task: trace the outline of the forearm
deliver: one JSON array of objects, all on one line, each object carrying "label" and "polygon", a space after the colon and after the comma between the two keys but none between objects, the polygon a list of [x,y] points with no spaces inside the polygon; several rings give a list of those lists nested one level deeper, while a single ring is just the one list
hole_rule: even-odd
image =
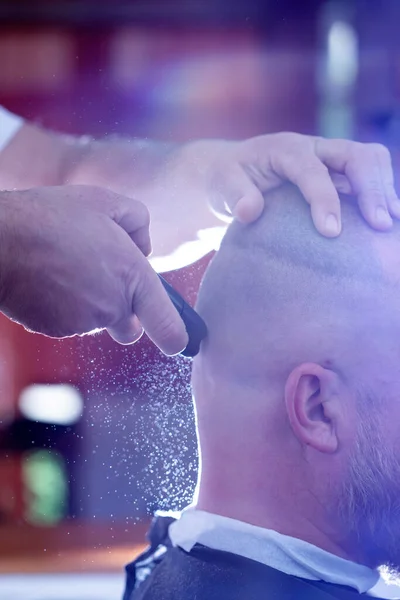
[{"label": "forearm", "polygon": [[[54,133],[30,124],[25,124],[0,154],[0,189],[25,189],[34,187],[76,184],[96,185],[142,201],[150,211],[154,257],[169,256],[184,243],[198,241],[198,231],[221,224],[208,208],[204,191],[203,174],[199,169],[193,148],[197,148],[199,143],[181,144],[134,139],[124,139],[116,136],[97,141],[88,137],[80,138]],[[209,251],[210,247],[203,243],[197,245],[195,258]],[[180,258],[169,264],[175,267],[186,263]]]},{"label": "forearm", "polygon": [[[204,184],[206,176],[204,169],[204,161],[198,161],[202,142],[194,142],[182,144],[136,139],[116,138],[91,142],[87,151],[80,161],[73,163],[66,179],[66,183],[98,185],[143,202],[149,210],[151,219],[150,226],[154,257],[171,257],[165,262],[157,264],[157,268],[164,269],[177,268],[193,261],[213,249],[214,243],[199,242],[198,231],[222,226],[221,221],[212,213],[207,202],[207,190]],[[191,259],[185,250],[180,256],[170,256],[185,243],[191,243]]]},{"label": "forearm", "polygon": [[86,184],[109,188],[122,195],[138,198],[138,193],[152,186],[159,177],[171,154],[178,148],[178,144],[148,140],[123,138],[119,136],[110,136],[100,140],[91,140],[86,143],[85,151],[74,160],[70,161],[64,174],[64,182],[68,184]]},{"label": "forearm", "polygon": [[25,123],[8,144],[0,153],[0,189],[26,189],[36,187],[52,185],[62,185],[67,174],[74,164],[81,160],[86,150],[86,144],[81,142],[78,138],[54,133],[31,124]]},{"label": "forearm", "polygon": [[86,137],[80,138],[56,133],[26,122],[0,154],[0,189],[23,189],[46,185],[81,184],[106,187],[128,196],[135,196],[135,190],[143,187],[152,180],[167,156],[177,145],[143,140],[125,140],[116,137],[99,141]]}]

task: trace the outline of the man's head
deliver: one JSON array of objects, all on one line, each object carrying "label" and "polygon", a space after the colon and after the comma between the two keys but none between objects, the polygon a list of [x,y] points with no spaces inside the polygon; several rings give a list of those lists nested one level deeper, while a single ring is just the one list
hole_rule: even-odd
[{"label": "man's head", "polygon": [[203,281],[196,308],[208,324],[209,336],[194,364],[193,381],[202,459],[202,471],[199,500],[201,507],[272,528],[372,566],[390,562],[400,567],[400,438],[397,434],[400,404],[400,227],[384,234],[372,231],[362,220],[354,204],[343,202],[343,232],[338,239],[325,239],[314,230],[306,202],[292,186],[285,186],[268,195],[263,216],[251,226],[232,224]]}]

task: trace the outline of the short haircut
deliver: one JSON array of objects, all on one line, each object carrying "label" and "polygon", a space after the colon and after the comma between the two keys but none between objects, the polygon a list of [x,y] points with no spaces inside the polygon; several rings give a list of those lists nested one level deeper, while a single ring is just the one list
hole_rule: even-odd
[{"label": "short haircut", "polygon": [[[264,368],[286,360],[288,369],[295,343],[304,351],[301,360],[315,360],[325,351],[329,354],[330,346],[326,339],[334,332],[350,342],[362,325],[362,310],[373,311],[375,299],[386,290],[389,283],[374,244],[374,237],[398,235],[398,228],[392,233],[381,233],[373,231],[361,216],[355,200],[342,200],[343,231],[338,238],[328,239],[319,234],[312,223],[309,207],[297,188],[287,184],[265,195],[266,207],[260,219],[249,226],[235,222],[230,226],[218,252],[207,270],[200,289],[196,308],[206,321],[209,331],[209,337],[202,350],[203,354],[210,354],[231,370],[256,374],[258,358],[262,355]],[[302,337],[301,342],[295,340],[297,331]],[[319,338],[325,341],[318,345]]]}]

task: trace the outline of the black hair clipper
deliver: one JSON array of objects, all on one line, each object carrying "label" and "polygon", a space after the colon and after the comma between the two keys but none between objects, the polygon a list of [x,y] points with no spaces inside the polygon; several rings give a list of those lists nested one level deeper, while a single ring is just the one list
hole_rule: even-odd
[{"label": "black hair clipper", "polygon": [[187,357],[193,357],[197,355],[199,351],[201,341],[207,336],[207,328],[205,323],[201,317],[198,314],[183,298],[161,275],[158,275],[165,289],[178,312],[184,323],[189,337],[189,341],[187,346],[180,354]]}]

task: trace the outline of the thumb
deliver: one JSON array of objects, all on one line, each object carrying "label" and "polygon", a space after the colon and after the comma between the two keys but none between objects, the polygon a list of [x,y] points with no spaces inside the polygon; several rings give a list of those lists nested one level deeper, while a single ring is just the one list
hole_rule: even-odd
[{"label": "thumb", "polygon": [[132,344],[139,340],[143,334],[143,329],[136,315],[132,314],[127,318],[122,320],[112,327],[107,328],[109,335],[117,342],[123,345],[127,345]]},{"label": "thumb", "polygon": [[[258,188],[251,180],[246,172],[241,168],[233,169],[228,180],[225,180],[223,185],[219,190],[219,196],[224,199],[225,205],[227,205],[235,218],[244,223],[251,223],[259,218],[264,208],[264,199],[262,193]],[[213,208],[218,212],[218,205]]]},{"label": "thumb", "polygon": [[132,240],[146,257],[151,253],[151,244],[149,227],[150,223],[150,215],[146,206],[140,201],[114,194],[111,198],[108,208],[107,214],[116,224],[126,231]]},{"label": "thumb", "polygon": [[149,227],[150,223],[150,215],[146,206],[137,200],[129,199],[123,199],[118,206],[118,210],[113,216],[113,220],[126,231],[132,240],[145,256],[148,256],[151,252],[151,244]]},{"label": "thumb", "polygon": [[149,337],[165,355],[175,355],[182,351],[187,345],[189,341],[185,326],[176,309],[170,299],[156,273],[143,255],[139,255],[132,283],[132,290],[130,294],[132,301],[132,309]]},{"label": "thumb", "polygon": [[238,201],[232,211],[235,218],[244,223],[250,223],[257,220],[262,214],[265,204],[263,196],[256,186],[250,185],[244,194]]}]

